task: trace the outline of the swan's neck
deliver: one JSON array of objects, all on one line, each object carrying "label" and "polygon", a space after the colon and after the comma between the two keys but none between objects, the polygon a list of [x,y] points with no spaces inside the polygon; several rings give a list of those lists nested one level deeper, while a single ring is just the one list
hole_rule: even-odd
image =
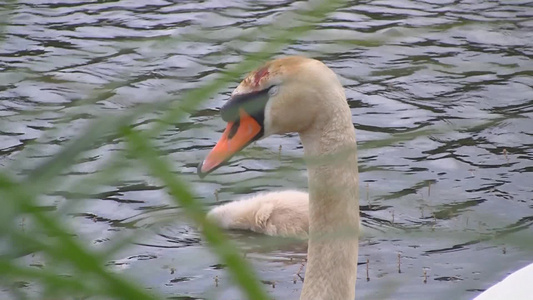
[{"label": "swan's neck", "polygon": [[355,133],[351,120],[351,114],[348,106],[345,102],[323,114],[324,118],[320,120],[311,128],[300,134],[308,164],[310,205],[309,209],[310,219],[310,226],[308,252],[308,260],[301,299],[348,299],[353,300],[355,296],[355,286],[357,269],[359,217],[358,188],[358,172]]}]

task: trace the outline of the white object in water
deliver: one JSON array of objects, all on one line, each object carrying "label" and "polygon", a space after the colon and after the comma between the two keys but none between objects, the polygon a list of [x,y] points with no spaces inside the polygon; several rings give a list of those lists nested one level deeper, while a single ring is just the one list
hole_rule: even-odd
[{"label": "white object in water", "polygon": [[509,275],[503,280],[492,286],[484,292],[473,299],[476,300],[533,300],[533,263]]}]

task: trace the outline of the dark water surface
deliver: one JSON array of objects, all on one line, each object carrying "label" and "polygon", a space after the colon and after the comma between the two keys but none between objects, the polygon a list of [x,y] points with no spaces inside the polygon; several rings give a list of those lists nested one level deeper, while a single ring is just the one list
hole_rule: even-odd
[{"label": "dark water surface", "polygon": [[[369,260],[369,282],[363,265],[358,270],[357,299],[469,299],[510,272],[533,261],[533,1],[382,0],[345,4],[312,31],[284,48],[280,54],[296,54],[317,57],[338,73],[346,88],[359,141],[362,215],[370,235],[361,240],[360,263]],[[187,90],[197,88],[263,45],[266,32],[256,32],[258,26],[272,23],[282,14],[303,4],[290,1],[62,1],[17,1],[2,5],[3,38],[0,42],[0,167],[21,174],[44,161],[95,119],[155,101],[179,98]],[[116,182],[97,176],[115,155],[125,155],[122,141],[109,139],[85,154],[62,178],[56,189],[40,200],[53,211],[78,200],[64,220],[95,248],[110,242],[117,233],[142,235],[138,242],[120,253],[109,265],[139,280],[145,286],[170,297],[228,299],[241,297],[223,268],[206,247],[197,230],[172,203],[160,182],[150,177],[147,171],[132,160]],[[217,112],[236,82],[157,138],[158,147],[174,162],[173,169],[190,181],[195,192],[209,206],[216,205],[215,190],[221,203],[251,192],[285,188],[307,189],[305,166],[294,160],[303,154],[297,135],[277,136],[260,141],[203,181],[197,178],[195,167],[218,138],[224,125]],[[294,281],[307,249],[297,242],[275,247],[261,236],[237,232],[231,235],[247,255],[275,299],[297,299],[302,286],[301,280]],[[159,113],[145,114],[138,124],[146,127],[158,119]],[[39,255],[20,258],[22,264],[40,264]],[[31,284],[21,288],[34,295],[36,291]],[[401,274],[398,270],[398,253],[401,257]]]}]

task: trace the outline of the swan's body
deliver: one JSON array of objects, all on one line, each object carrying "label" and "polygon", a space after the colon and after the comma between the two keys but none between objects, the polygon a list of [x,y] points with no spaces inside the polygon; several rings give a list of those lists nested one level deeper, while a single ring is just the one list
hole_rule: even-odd
[{"label": "swan's body", "polygon": [[[222,204],[212,209],[208,212],[206,217],[211,221],[223,229],[236,230],[246,230],[268,235],[275,236],[298,238],[304,239],[308,238],[309,228],[309,195],[305,192],[294,190],[279,191],[259,193],[234,201]],[[359,223],[360,233],[361,237],[365,233],[361,223]]]},{"label": "swan's body", "polygon": [[473,300],[500,300],[504,299],[521,300],[529,300],[533,299],[533,263],[509,275],[505,279],[494,285],[478,296]]},{"label": "swan's body", "polygon": [[248,230],[273,236],[294,237],[299,237],[303,238],[307,237],[309,228],[309,197],[307,193],[293,190],[264,193],[260,193],[250,197],[220,205],[209,211],[207,218],[224,229],[235,229]]},{"label": "swan's body", "polygon": [[316,60],[300,57],[287,57],[269,62],[245,78],[232,94],[232,98],[221,109],[222,118],[229,123],[221,138],[198,168],[199,175],[203,176],[219,167],[234,154],[255,140],[274,134],[293,132],[299,133],[304,149],[309,175],[309,228],[308,259],[301,299],[322,299],[353,300],[355,296],[355,287],[357,267],[359,223],[358,186],[358,172],[355,133],[351,119],[351,112],[346,100],[343,88],[334,72],[322,63]]}]

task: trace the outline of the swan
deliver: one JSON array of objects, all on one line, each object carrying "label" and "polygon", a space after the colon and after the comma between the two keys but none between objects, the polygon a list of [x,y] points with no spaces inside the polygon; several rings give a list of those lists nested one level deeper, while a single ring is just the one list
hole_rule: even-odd
[{"label": "swan", "polygon": [[[304,228],[287,230],[276,227],[288,221],[289,217],[283,213],[277,214],[276,208],[284,208],[304,214],[306,210],[309,214],[308,266],[306,270],[304,284],[300,299],[354,299],[357,268],[359,221],[357,160],[355,138],[350,111],[341,85],[333,71],[317,60],[301,57],[288,57],[271,61],[248,75],[234,91],[230,99],[221,109],[221,116],[228,124],[221,138],[198,168],[198,174],[203,177],[218,168],[253,141],[275,134],[298,132],[304,147],[304,156],[308,158],[309,194],[296,191],[274,192],[256,195],[250,198],[228,203],[215,208],[206,216],[223,228],[247,229],[272,235],[293,234]],[[523,300],[530,299],[533,292],[533,263],[510,275],[478,296],[473,300],[491,300],[508,299]]]},{"label": "swan", "polygon": [[295,190],[288,190],[263,193],[259,193],[247,198],[226,203],[218,206],[212,209],[208,212],[206,217],[221,228],[247,230],[272,236],[307,238],[309,226],[309,197],[307,193]]},{"label": "swan", "polygon": [[499,300],[503,299],[524,300],[529,300],[533,298],[533,262],[506,277],[505,279],[492,286],[481,294],[477,296],[474,300]]},{"label": "swan", "polygon": [[203,177],[221,166],[235,154],[254,141],[275,134],[294,132],[298,133],[302,142],[308,170],[309,202],[309,226],[308,259],[304,282],[300,299],[354,299],[357,268],[359,224],[358,181],[358,172],[355,131],[351,119],[351,112],[346,100],[344,90],[336,74],[322,62],[314,59],[296,56],[274,59],[252,72],[241,82],[233,92],[230,99],[221,109],[221,117],[228,123],[221,138],[198,167],[198,175]]}]

